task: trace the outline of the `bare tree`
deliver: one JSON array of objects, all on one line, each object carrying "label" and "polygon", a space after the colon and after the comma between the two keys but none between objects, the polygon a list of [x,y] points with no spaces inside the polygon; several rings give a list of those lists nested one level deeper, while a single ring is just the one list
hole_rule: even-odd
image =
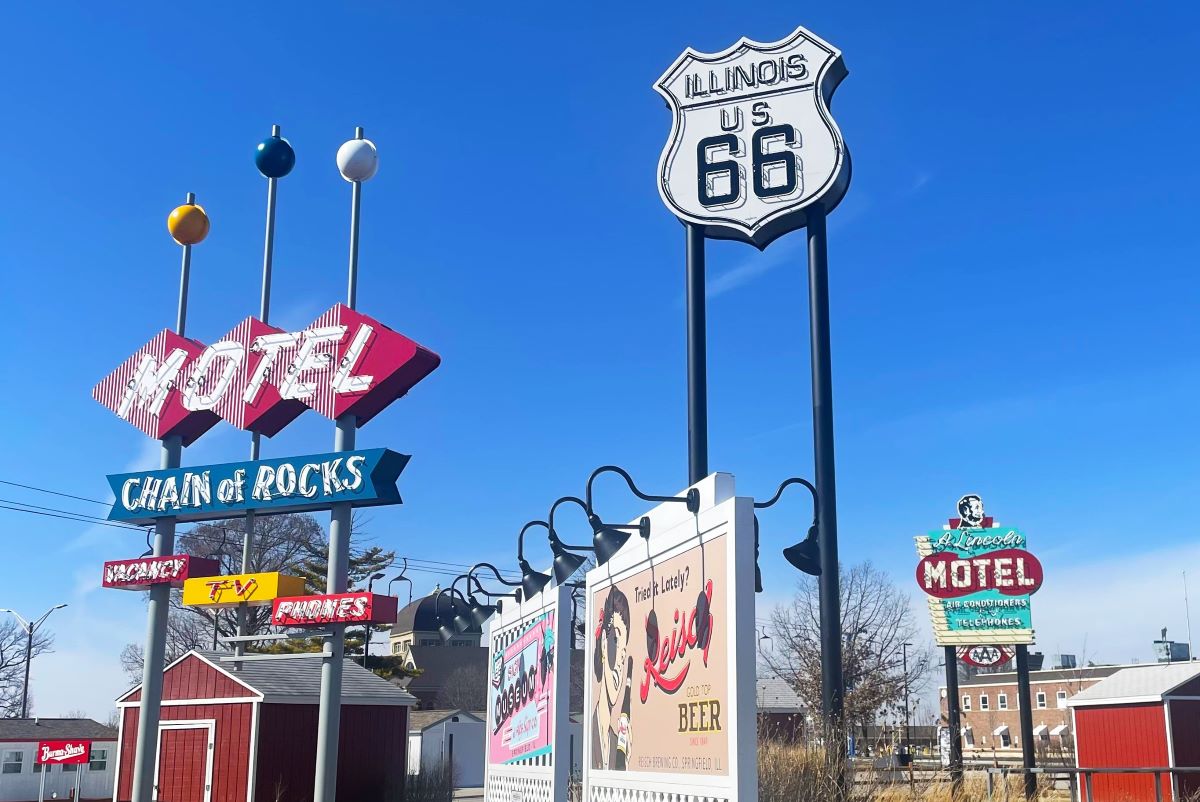
[{"label": "bare tree", "polygon": [[486,710],[488,681],[486,665],[480,664],[474,665],[463,665],[451,672],[438,696],[438,704],[447,709],[459,709],[469,711]]},{"label": "bare tree", "polygon": [[[841,618],[843,637],[843,673],[846,690],[844,705],[846,725],[866,727],[882,714],[903,714],[906,686],[910,699],[923,687],[931,662],[931,649],[918,643],[919,632],[907,596],[901,593],[887,575],[868,561],[841,571]],[[810,705],[821,699],[820,609],[817,578],[802,577],[792,602],[776,608],[771,615],[772,647],[761,656],[767,667],[790,685]],[[904,643],[914,644],[907,649],[907,673],[902,652]]]},{"label": "bare tree", "polygon": [[[20,716],[24,687],[24,676],[28,638],[25,630],[10,618],[5,618],[0,624],[0,718]],[[40,630],[35,632],[29,657],[32,659],[43,653],[50,651],[53,644],[53,636]],[[32,697],[30,697],[30,710],[32,710]]]}]

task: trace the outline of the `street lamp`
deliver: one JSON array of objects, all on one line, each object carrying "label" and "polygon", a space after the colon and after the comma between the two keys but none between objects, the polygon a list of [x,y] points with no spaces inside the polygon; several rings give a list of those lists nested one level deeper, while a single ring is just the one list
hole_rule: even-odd
[{"label": "street lamp", "polygon": [[56,610],[63,609],[69,605],[63,603],[52,607],[40,617],[31,623],[25,619],[14,610],[0,607],[0,612],[6,612],[11,614],[17,619],[27,636],[23,690],[21,712],[20,718],[27,718],[30,672],[34,635],[38,627]]}]

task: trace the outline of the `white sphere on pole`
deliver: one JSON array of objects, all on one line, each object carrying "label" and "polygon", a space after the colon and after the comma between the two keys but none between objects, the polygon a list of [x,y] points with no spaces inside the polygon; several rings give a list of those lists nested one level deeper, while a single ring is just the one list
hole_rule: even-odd
[{"label": "white sphere on pole", "polygon": [[378,155],[374,143],[366,139],[351,139],[343,144],[338,150],[336,157],[337,166],[343,178],[349,182],[362,182],[368,180],[374,176],[378,169]]}]

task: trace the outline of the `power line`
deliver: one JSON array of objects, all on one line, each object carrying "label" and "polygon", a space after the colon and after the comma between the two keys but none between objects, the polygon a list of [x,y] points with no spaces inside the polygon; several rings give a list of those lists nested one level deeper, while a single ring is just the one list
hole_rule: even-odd
[{"label": "power line", "polygon": [[[0,499],[0,509],[95,525],[101,525],[134,532],[146,533],[148,528],[112,521],[82,513],[7,499]],[[451,576],[463,573],[475,564],[413,557],[408,557],[408,569],[412,571]],[[204,523],[188,531],[179,533],[180,538],[187,537],[197,541],[227,545],[227,539],[200,531],[201,528],[222,532],[225,536],[242,534],[243,530],[214,523]],[[64,497],[110,506],[110,502],[102,502],[74,495],[35,486],[0,480],[0,484],[15,486]],[[380,567],[384,569],[403,566],[402,557],[397,557],[396,561]],[[502,570],[501,574],[510,579],[517,579],[518,573]]]},{"label": "power line", "polygon": [[107,506],[111,504],[111,502],[100,501],[59,491],[52,490],[45,488],[4,480],[0,480],[0,484],[7,485],[49,494],[102,505]]}]

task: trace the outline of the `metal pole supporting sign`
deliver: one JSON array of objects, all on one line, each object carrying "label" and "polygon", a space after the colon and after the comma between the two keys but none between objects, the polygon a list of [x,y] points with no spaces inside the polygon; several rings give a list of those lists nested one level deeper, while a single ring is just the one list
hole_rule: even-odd
[{"label": "metal pole supporting sign", "polygon": [[[295,163],[295,153],[289,142],[281,137],[280,125],[274,125],[270,136],[257,146],[255,158],[256,165],[261,174],[267,178],[268,189],[259,318],[262,323],[269,323],[269,317],[277,187],[277,180],[289,174]],[[248,510],[245,517],[241,566],[241,573],[250,574],[254,547],[255,511]],[[247,635],[248,607],[244,602],[237,607],[237,635],[240,639]],[[260,457],[261,433],[254,431],[251,436],[250,461],[257,461]],[[245,654],[245,640],[237,640],[235,648],[236,655]],[[234,663],[239,670],[242,663]]]},{"label": "metal pole supporting sign", "polygon": [[[154,776],[159,726],[167,624],[171,587],[167,584],[151,585],[148,594],[148,623],[137,731],[132,796],[132,802],[149,802],[154,796]],[[195,203],[195,195],[188,192],[185,204],[174,209],[168,218],[168,228],[172,237],[183,247],[177,317],[176,334],[184,336],[185,332],[192,246],[199,243],[207,236],[210,225],[205,211]],[[152,555],[158,557],[173,554],[176,521],[174,517],[156,518]],[[182,438],[179,434],[163,438],[160,465],[164,470],[181,466]]]},{"label": "metal pole supporting sign", "polygon": [[762,250],[782,234],[808,227],[808,242],[813,413],[819,544],[822,662],[822,699],[827,725],[827,746],[841,776],[846,748],[841,733],[843,704],[827,258],[826,215],[843,199],[850,180],[850,156],[828,109],[832,94],[847,73],[840,51],[801,27],[778,42],[762,43],[742,38],[720,53],[703,53],[688,47],[654,85],[673,112],[673,127],[658,164],[659,191],[664,203],[687,227],[687,251],[690,480],[695,483],[707,470],[706,408],[704,372],[703,241],[704,237],[744,241]]},{"label": "metal pole supporting sign", "polygon": [[[321,671],[317,747],[314,789],[314,802],[334,802],[336,797],[341,694],[346,624],[332,624],[329,628],[332,635],[325,640]],[[341,146],[337,154],[337,164],[342,177],[352,183],[352,196],[347,305],[352,310],[356,308],[361,191],[362,183],[375,175],[378,165],[376,148],[372,142],[364,138],[362,127],[357,127],[355,137]],[[330,595],[347,591],[352,515],[351,503],[334,503],[331,513],[326,593]],[[353,414],[345,414],[335,421],[334,451],[354,450],[357,419]]]}]

